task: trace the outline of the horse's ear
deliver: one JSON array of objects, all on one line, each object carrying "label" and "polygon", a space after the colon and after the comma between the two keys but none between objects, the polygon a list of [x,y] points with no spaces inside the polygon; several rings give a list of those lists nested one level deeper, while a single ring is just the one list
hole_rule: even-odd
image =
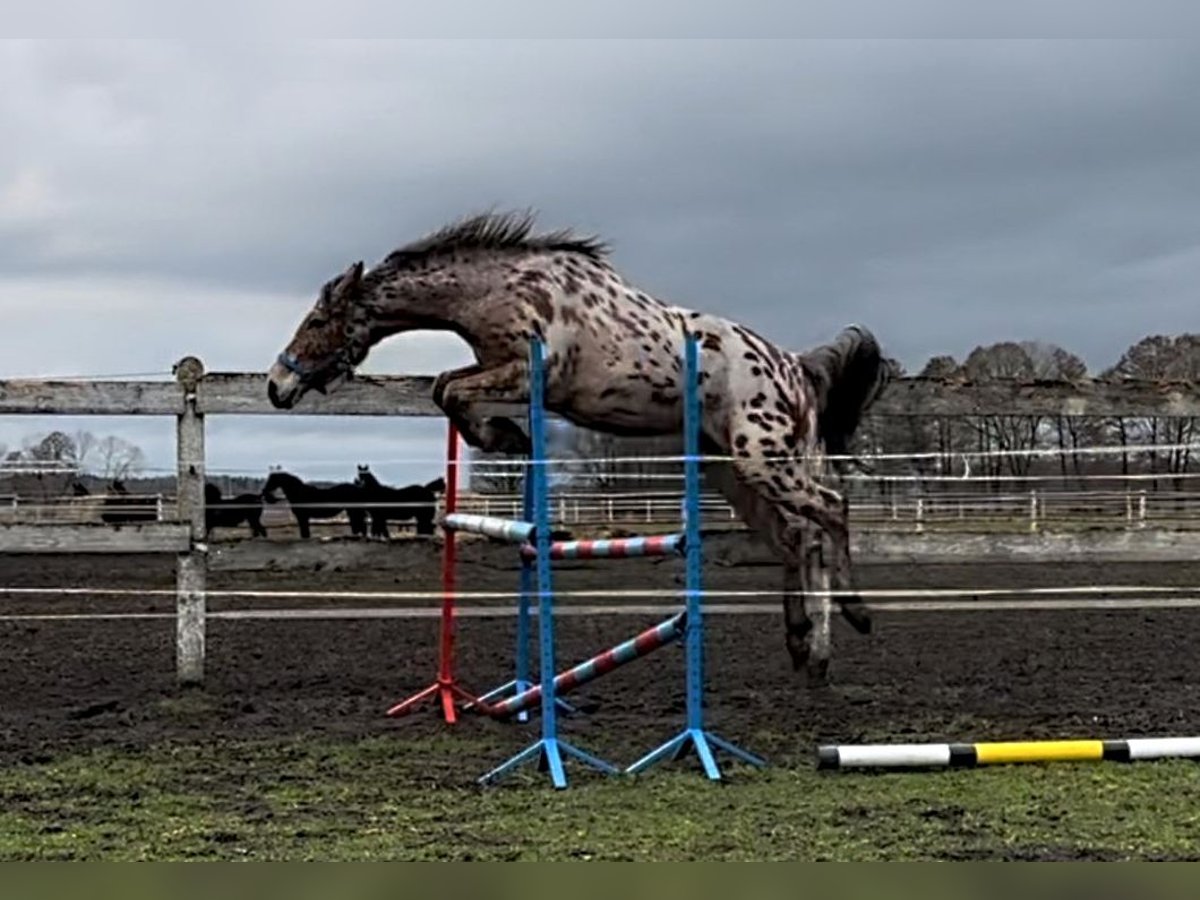
[{"label": "horse's ear", "polygon": [[364,269],[364,263],[360,260],[350,265],[342,275],[338,282],[335,293],[340,294],[349,291],[353,291],[357,289],[361,281]]}]

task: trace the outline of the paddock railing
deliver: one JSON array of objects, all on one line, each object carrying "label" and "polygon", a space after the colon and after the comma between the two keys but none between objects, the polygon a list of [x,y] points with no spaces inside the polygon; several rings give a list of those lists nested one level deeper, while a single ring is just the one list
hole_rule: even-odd
[{"label": "paddock railing", "polygon": [[[208,548],[205,533],[205,420],[208,415],[287,415],[442,416],[431,400],[432,377],[358,377],[329,395],[310,394],[298,410],[279,411],[268,402],[265,374],[206,373],[200,359],[188,356],[174,366],[175,380],[98,380],[28,379],[0,381],[0,415],[141,415],[174,417],[176,424],[176,502],[156,507],[154,520],[121,524],[64,524],[57,522],[0,522],[0,553],[176,553],[177,678],[186,684],[204,680]],[[894,382],[872,408],[872,416],[937,417],[996,415],[1170,417],[1200,417],[1200,391],[1195,383],[1147,383],[1125,381],[1027,382],[997,380],[985,383],[906,378]],[[931,531],[935,522],[976,511],[975,499],[948,506],[940,496],[936,502],[917,497],[913,506],[862,507],[856,515],[909,522],[913,531]],[[916,541],[927,549],[912,552],[893,540],[890,551],[906,561],[916,552],[958,558],[974,552],[994,559],[1000,544],[951,536],[931,551],[933,535],[925,533]],[[1057,507],[1055,501],[1035,497],[1029,501],[1030,530],[1036,531]],[[1194,558],[1193,542],[1173,538],[1154,548],[1160,557]],[[706,498],[705,514],[728,522],[731,512],[717,501]],[[679,522],[678,510],[650,506],[649,516]],[[1147,521],[1155,503],[1138,499],[1137,521]],[[1078,548],[1078,542],[1046,534],[1041,538],[1062,548]],[[1113,553],[1142,554],[1140,547],[1123,540]],[[1018,510],[1021,500],[1007,501],[987,509]],[[562,510],[568,515],[583,516],[587,505]],[[615,500],[595,515],[616,515]],[[642,506],[626,510],[631,515],[646,514]],[[496,405],[496,412],[513,412],[513,408]],[[880,534],[876,548],[887,544]],[[0,507],[13,510],[12,500]]]},{"label": "paddock railing", "polygon": [[[1123,491],[1031,491],[990,494],[970,493],[938,493],[901,496],[884,501],[860,498],[851,501],[850,514],[854,528],[921,532],[927,528],[962,528],[968,530],[992,526],[1010,526],[1036,532],[1045,527],[1178,528],[1200,527],[1200,492],[1152,492],[1140,490]],[[556,493],[552,498],[555,521],[564,526],[631,527],[679,521],[681,499],[632,493]],[[459,494],[459,509],[484,515],[519,517],[520,498],[510,494]],[[739,522],[736,511],[722,496],[713,494],[701,497],[701,509],[706,523]]]},{"label": "paddock railing", "polygon": [[[1023,492],[910,494],[882,500],[859,497],[851,502],[851,522],[858,529],[921,532],[927,528],[976,530],[993,526],[1038,531],[1044,528],[1160,528],[1183,529],[1200,527],[1200,492],[1135,490],[1119,491],[1032,490]],[[555,522],[569,528],[635,528],[679,521],[681,498],[640,493],[558,492],[551,497]],[[119,498],[124,507],[145,510],[147,518],[160,522],[180,521],[178,498],[172,494],[134,494],[49,497],[0,496],[0,524],[81,524],[102,522],[106,497]],[[458,503],[462,511],[488,516],[520,517],[521,499],[513,494],[460,493]],[[736,528],[740,521],[733,507],[719,494],[706,494],[700,500],[704,520],[710,525],[725,523]],[[286,499],[264,508],[263,523],[275,527],[291,520]],[[322,521],[329,527],[345,528],[348,518],[343,514]],[[395,508],[403,503],[361,504],[368,512],[373,505]]]}]

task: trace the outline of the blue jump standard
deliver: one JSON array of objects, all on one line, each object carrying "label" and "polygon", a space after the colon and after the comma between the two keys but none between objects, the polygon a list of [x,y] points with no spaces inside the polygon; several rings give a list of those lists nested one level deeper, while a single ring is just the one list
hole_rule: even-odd
[{"label": "blue jump standard", "polygon": [[[698,341],[690,334],[685,341],[685,386],[684,405],[685,461],[685,530],[687,631],[686,636],[687,669],[686,674],[686,725],[683,731],[627,768],[626,773],[636,774],[667,758],[678,761],[691,750],[695,751],[709,780],[721,780],[714,747],[748,764],[759,767],[767,765],[764,760],[707,731],[703,721],[703,662],[704,644],[701,606],[702,584],[702,565],[700,535],[699,468],[700,400],[699,382]],[[537,531],[540,540],[543,530],[539,521]]]},{"label": "blue jump standard", "polygon": [[620,774],[616,767],[560,739],[557,730],[557,705],[555,691],[554,627],[550,549],[550,533],[544,414],[545,371],[542,341],[534,338],[530,346],[529,426],[532,453],[530,462],[536,547],[538,551],[536,559],[537,587],[539,598],[539,623],[540,675],[542,686],[541,709],[542,738],[480,778],[481,784],[494,781],[526,762],[537,759],[540,771],[548,771],[555,789],[566,789],[567,780],[563,762],[566,755],[606,774]]},{"label": "blue jump standard", "polygon": [[[481,696],[478,701],[483,704],[491,704],[501,699],[522,694],[533,686],[529,673],[530,609],[533,590],[533,560],[522,555],[519,586],[516,646],[516,664],[514,678]],[[533,521],[535,514],[532,466],[527,466],[523,477],[523,505],[522,518],[526,521]],[[556,698],[556,705],[565,712],[574,714],[578,710],[566,701]],[[527,722],[530,714],[529,710],[522,710],[517,716],[518,721]]]}]

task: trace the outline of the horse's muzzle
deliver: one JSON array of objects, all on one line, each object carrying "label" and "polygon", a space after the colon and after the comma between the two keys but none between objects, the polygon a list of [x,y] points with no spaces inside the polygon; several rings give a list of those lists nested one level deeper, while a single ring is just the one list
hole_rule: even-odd
[{"label": "horse's muzzle", "polygon": [[273,407],[283,410],[290,409],[294,406],[304,390],[303,382],[295,373],[279,370],[283,367],[275,366],[268,375],[267,386],[268,399]]}]

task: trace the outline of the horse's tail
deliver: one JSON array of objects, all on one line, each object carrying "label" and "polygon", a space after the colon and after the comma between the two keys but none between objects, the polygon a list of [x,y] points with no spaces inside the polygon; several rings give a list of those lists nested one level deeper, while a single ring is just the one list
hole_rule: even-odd
[{"label": "horse's tail", "polygon": [[900,371],[898,363],[884,356],[874,335],[867,328],[857,325],[846,327],[833,341],[797,356],[815,385],[818,407],[818,429],[827,453],[833,455],[845,454],[867,410]]}]

